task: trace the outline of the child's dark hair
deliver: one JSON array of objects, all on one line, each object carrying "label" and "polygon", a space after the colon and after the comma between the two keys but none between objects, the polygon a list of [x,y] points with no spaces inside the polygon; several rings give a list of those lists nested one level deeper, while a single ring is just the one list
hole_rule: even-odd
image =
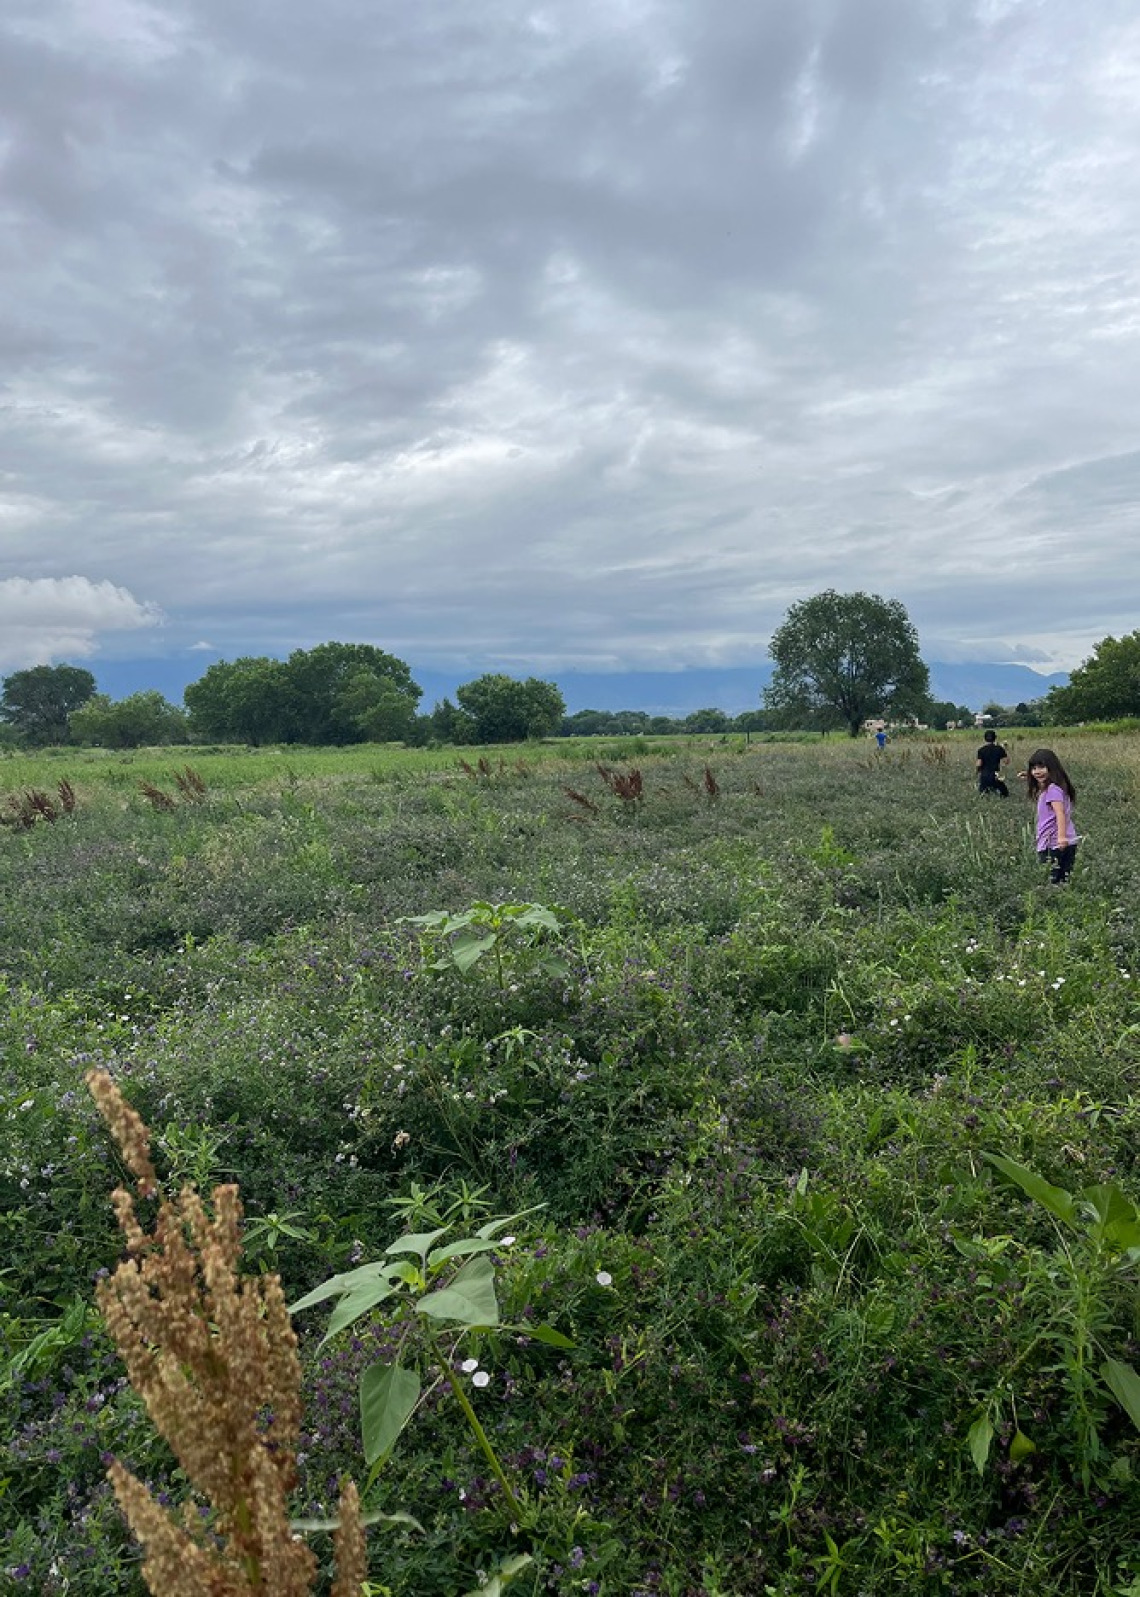
[{"label": "child's dark hair", "polygon": [[[1070,802],[1076,802],[1076,790],[1063,766],[1055,753],[1049,749],[1037,749],[1029,757],[1026,768],[1028,775],[1027,791],[1030,798],[1036,798],[1045,787],[1053,783],[1061,787],[1068,795]],[[1044,766],[1047,772],[1045,783],[1038,784],[1032,773],[1035,766]]]},{"label": "child's dark hair", "polygon": [[997,734],[993,729],[987,729],[984,733],[984,742],[995,742]]}]

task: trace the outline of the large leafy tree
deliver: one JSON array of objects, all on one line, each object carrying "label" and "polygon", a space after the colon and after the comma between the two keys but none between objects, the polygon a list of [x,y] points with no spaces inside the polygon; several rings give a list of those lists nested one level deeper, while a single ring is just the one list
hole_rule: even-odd
[{"label": "large leafy tree", "polygon": [[1103,720],[1140,715],[1140,629],[1118,639],[1110,635],[1095,645],[1092,656],[1072,672],[1068,685],[1051,689],[1045,700],[1045,714],[1050,723],[1070,724],[1090,720]]},{"label": "large leafy tree", "polygon": [[764,696],[765,705],[789,724],[845,727],[854,738],[869,717],[919,715],[928,697],[929,673],[921,658],[917,633],[901,602],[859,592],[846,594],[828,590],[792,606],[771,640],[768,650],[777,668]]},{"label": "large leafy tree", "polygon": [[[307,650],[295,650],[288,658],[287,667],[297,722],[297,741],[317,745],[356,743],[375,736],[378,728],[382,736],[401,716],[393,695],[399,695],[407,709],[403,724],[410,725],[422,693],[405,662],[373,645],[329,642]],[[368,713],[370,701],[379,713],[370,720]]]},{"label": "large leafy tree", "polygon": [[458,688],[456,695],[461,708],[471,720],[474,742],[491,743],[518,741],[554,735],[559,730],[565,713],[565,700],[556,685],[533,677],[523,680],[513,679],[505,674],[488,673]]},{"label": "large leafy tree", "polygon": [[402,737],[411,732],[421,691],[404,662],[372,645],[331,643],[293,652],[286,661],[265,657],[245,657],[232,662],[215,662],[198,681],[187,687],[184,696],[195,736],[221,742],[339,744]]},{"label": "large leafy tree", "polygon": [[185,712],[169,702],[156,690],[143,690],[115,702],[107,695],[97,694],[71,715],[71,736],[73,741],[102,747],[125,749],[181,743],[188,741],[187,717]]},{"label": "large leafy tree", "polygon": [[186,687],[184,694],[192,732],[196,739],[223,743],[241,742],[253,745],[294,741],[295,718],[289,673],[284,662],[267,657],[243,657],[233,662],[218,661],[209,667],[203,677]]},{"label": "large leafy tree", "polygon": [[96,684],[92,673],[82,668],[63,664],[54,666],[42,665],[15,672],[4,678],[0,690],[0,717],[14,728],[23,740],[34,745],[62,744],[68,741],[70,715],[95,694]]}]

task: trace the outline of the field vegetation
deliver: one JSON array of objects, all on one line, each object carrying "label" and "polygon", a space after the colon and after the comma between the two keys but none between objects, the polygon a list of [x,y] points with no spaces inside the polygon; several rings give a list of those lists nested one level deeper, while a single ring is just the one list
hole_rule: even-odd
[{"label": "field vegetation", "polygon": [[[244,1269],[281,1276],[300,1339],[303,1401],[295,1501],[327,1592],[334,1562],[327,1524],[349,1475],[386,1520],[368,1531],[370,1597],[455,1597],[478,1588],[620,1597],[942,1593],[994,1597],[1139,1597],[1140,1503],[1140,736],[1049,732],[1078,787],[1082,845],[1072,883],[1050,890],[1033,854],[1028,804],[974,793],[974,735],[892,741],[692,739],[478,749],[48,751],[0,759],[0,1581],[11,1591],[135,1597],[142,1566],[106,1479],[114,1457],[169,1504],[191,1491],[128,1381],[94,1304],[122,1249],[109,1198],[123,1171],[84,1080],[104,1068],[147,1122],[166,1190],[237,1181],[244,1205]],[[438,1232],[390,1294],[364,1306],[328,1278],[410,1255],[399,1238]],[[1039,732],[1001,733],[1016,770]]]}]

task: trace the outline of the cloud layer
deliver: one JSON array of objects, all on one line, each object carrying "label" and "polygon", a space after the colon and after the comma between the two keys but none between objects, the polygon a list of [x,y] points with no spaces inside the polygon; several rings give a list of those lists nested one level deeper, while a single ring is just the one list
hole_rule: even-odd
[{"label": "cloud layer", "polygon": [[[757,0],[580,0],[574,7],[503,0],[376,8],[179,0],[8,0],[0,26],[0,358],[0,589],[7,653],[60,657],[126,648],[123,629],[168,621],[149,646],[183,651],[208,638],[222,654],[284,651],[332,637],[370,639],[416,662],[548,669],[740,664],[758,659],[789,602],[829,585],[902,597],[932,658],[1000,657],[1065,666],[1140,619],[1140,568],[1133,554],[1140,490],[1140,23],[1129,0]],[[44,602],[70,594],[67,623]]]}]

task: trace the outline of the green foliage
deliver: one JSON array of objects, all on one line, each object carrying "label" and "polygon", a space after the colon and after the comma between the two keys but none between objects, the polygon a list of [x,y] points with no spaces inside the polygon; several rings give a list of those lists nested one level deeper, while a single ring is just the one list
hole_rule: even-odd
[{"label": "green foliage", "polygon": [[956,705],[951,701],[940,701],[929,699],[922,708],[921,719],[933,729],[942,730],[952,726],[957,727],[968,727],[973,725],[973,712],[966,706]]},{"label": "green foliage", "polygon": [[634,736],[647,731],[651,717],[644,711],[603,711],[586,709],[564,717],[560,731],[567,736]]},{"label": "green foliage", "polygon": [[[363,1450],[371,1485],[424,1398],[423,1375],[403,1361],[421,1346],[435,1384],[446,1379],[498,1483],[516,1526],[531,1518],[516,1496],[458,1375],[471,1375],[474,1388],[487,1385],[491,1377],[478,1374],[479,1359],[469,1357],[457,1371],[456,1352],[463,1338],[502,1329],[491,1252],[509,1247],[515,1239],[502,1234],[529,1211],[485,1221],[473,1234],[442,1242],[449,1229],[446,1224],[425,1233],[407,1233],[389,1245],[381,1260],[333,1277],[291,1306],[294,1314],[335,1296],[338,1300],[323,1340],[328,1341],[386,1303],[389,1317],[401,1330],[395,1359],[369,1366],[361,1376],[360,1393]],[[549,1325],[517,1327],[530,1338],[564,1350],[573,1344]]]},{"label": "green foliage", "polygon": [[378,742],[410,740],[413,734],[417,695],[372,671],[362,670],[354,673],[336,695],[336,705],[339,716],[368,740]]},{"label": "green foliage", "polygon": [[568,975],[567,961],[549,950],[550,941],[559,937],[563,928],[554,911],[542,905],[479,902],[456,914],[441,909],[406,918],[407,923],[420,928],[424,942],[431,948],[444,950],[430,965],[433,970],[454,969],[464,976],[485,958],[493,966],[499,991],[504,992],[512,976],[524,974],[528,968],[537,968],[550,977]]},{"label": "green foliage", "polygon": [[844,726],[854,738],[868,717],[875,715],[918,716],[928,700],[928,670],[921,660],[917,633],[900,602],[862,593],[842,594],[829,590],[793,605],[770,641],[769,652],[777,668],[763,698],[767,709],[779,712],[788,725]]},{"label": "green foliage", "polygon": [[405,662],[372,645],[328,642],[307,650],[296,650],[289,657],[286,666],[295,719],[293,741],[316,745],[353,743],[362,739],[404,735],[392,726],[408,727],[422,693]]},{"label": "green foliage", "polygon": [[1045,702],[1046,715],[1049,722],[1067,725],[1085,721],[1103,721],[1140,716],[1140,629],[1118,639],[1110,635],[1095,645],[1091,657],[1072,672],[1067,686],[1051,688]]},{"label": "green foliage", "polygon": [[[1109,1339],[1119,1340],[1136,1327],[1140,1302],[1140,1209],[1115,1182],[1103,1182],[1073,1194],[1003,1155],[985,1153],[988,1162],[1059,1223],[1058,1247],[1052,1255],[1034,1249],[1028,1260],[1028,1280],[1038,1289],[1031,1295],[1038,1312],[1025,1325],[1026,1345],[969,1431],[968,1444],[978,1471],[985,1468],[1004,1399],[1011,1403],[1016,1427],[1009,1454],[1016,1463],[1036,1452],[1036,1445],[1017,1422],[1013,1376],[1040,1347],[1051,1360],[1048,1369],[1061,1375],[1067,1389],[1080,1477],[1087,1490],[1095,1477],[1111,1483],[1113,1463],[1104,1446],[1106,1400],[1111,1397],[1140,1433],[1140,1373],[1109,1350]],[[1003,1236],[1000,1248],[961,1247],[966,1256],[997,1260],[1013,1238]],[[1115,1465],[1128,1467],[1126,1454]]]},{"label": "green foliage", "polygon": [[1046,699],[1040,698],[1029,702],[1021,701],[1012,706],[1003,706],[994,702],[986,704],[983,708],[983,713],[989,716],[989,724],[995,727],[1007,728],[1014,727],[1041,727],[1049,719]]},{"label": "green foliage", "polygon": [[170,703],[157,691],[149,690],[130,695],[115,702],[108,695],[97,694],[73,713],[70,719],[70,733],[73,742],[115,749],[133,749],[141,747],[185,743],[189,738],[186,713]]},{"label": "green foliage", "polygon": [[721,710],[714,708],[704,708],[690,714],[682,721],[682,730],[691,733],[721,733],[727,731],[731,724],[729,717]]},{"label": "green foliage", "polygon": [[471,741],[482,744],[519,741],[549,736],[558,731],[565,712],[564,698],[555,684],[535,678],[517,680],[500,673],[488,673],[458,688],[456,696],[462,711],[469,719],[473,734]]},{"label": "green foliage", "polygon": [[255,747],[267,743],[295,741],[292,734],[297,725],[288,670],[282,661],[261,657],[243,657],[233,662],[215,661],[199,680],[186,686],[184,700],[189,712],[191,731],[196,738],[220,742],[246,742]]},{"label": "green foliage", "polygon": [[184,696],[195,736],[222,742],[239,741],[256,746],[268,743],[342,744],[407,735],[412,726],[421,691],[413,681],[406,663],[372,645],[329,642],[308,650],[295,650],[286,661],[264,658],[248,658],[212,664],[201,679],[187,687]]},{"label": "green foliage", "polygon": [[25,742],[32,745],[64,744],[68,741],[70,716],[95,695],[95,677],[85,669],[67,665],[40,665],[11,673],[0,682],[0,719],[12,727]]},{"label": "green foliage", "polygon": [[[399,1419],[414,1375],[418,1404],[369,1491],[376,1515],[414,1514],[370,1540],[371,1585],[400,1597],[457,1597],[527,1551],[518,1590],[557,1593],[862,1591],[990,1597],[1081,1597],[1134,1582],[1140,1441],[1131,1411],[1140,1334],[1126,1229],[1140,1196],[1140,875],[1134,840],[1136,737],[1072,735],[1061,755],[1079,785],[1087,841],[1066,895],[1041,887],[1026,804],[976,801],[973,730],[893,743],[881,757],[846,739],[622,746],[565,739],[464,772],[453,754],[373,747],[152,755],[75,750],[4,760],[10,792],[72,782],[80,802],[65,824],[0,830],[0,1305],[0,1567],[16,1589],[138,1597],[137,1558],[106,1495],[100,1453],[112,1450],[176,1500],[183,1489],[82,1307],[119,1252],[106,1200],[121,1172],[78,1083],[89,1064],[109,1067],[152,1126],[163,1179],[239,1180],[253,1268],[280,1271],[292,1301],[331,1277],[402,1262],[420,1272],[327,1340],[320,1306],[298,1315],[306,1405],[296,1516],[327,1523],[343,1473],[360,1472],[363,1374],[373,1416]],[[428,1256],[506,1213],[546,1205],[514,1244],[439,1260],[391,1250],[392,1235],[441,1232]],[[414,1307],[477,1259],[493,1260],[495,1313],[436,1320]],[[138,793],[144,779],[173,792],[175,765],[190,758],[210,801],[156,813]],[[1071,1224],[984,1158],[993,1148],[1071,1203]],[[643,776],[635,825],[600,780],[596,760]],[[450,1366],[527,1521],[523,1535],[443,1366]],[[575,1347],[549,1347],[529,1332],[553,1324]]]}]

